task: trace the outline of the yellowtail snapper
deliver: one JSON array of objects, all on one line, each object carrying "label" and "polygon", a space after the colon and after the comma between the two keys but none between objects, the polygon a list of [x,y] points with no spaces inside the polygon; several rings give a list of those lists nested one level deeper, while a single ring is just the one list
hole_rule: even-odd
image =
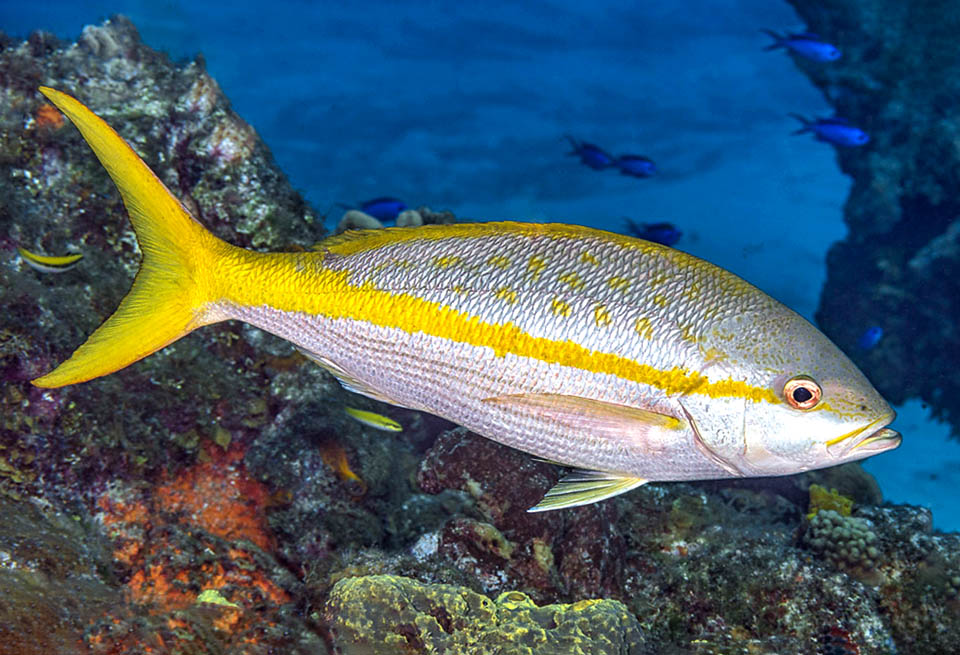
[{"label": "yellowtail snapper", "polygon": [[747,282],[716,266],[660,244],[571,224],[475,223],[349,231],[323,242],[317,251],[263,253],[241,249],[220,240],[198,222],[116,132],[73,97],[43,86],[41,90],[79,129],[121,191],[143,253],[140,271],[118,309],[63,364],[32,382],[47,389],[89,380],[128,366],[202,326],[230,319],[244,321],[291,341],[350,390],[392,404],[441,416],[505,445],[578,470],[549,491],[534,511],[589,504],[650,482],[784,475],[859,459],[899,446],[900,435],[888,427],[895,413],[851,361],[810,323]]}]

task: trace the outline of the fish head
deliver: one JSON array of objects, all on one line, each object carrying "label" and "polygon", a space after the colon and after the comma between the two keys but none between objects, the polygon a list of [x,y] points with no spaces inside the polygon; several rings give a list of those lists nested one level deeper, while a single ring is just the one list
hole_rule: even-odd
[{"label": "fish head", "polygon": [[703,372],[710,382],[707,394],[697,394],[699,409],[688,409],[700,445],[732,474],[748,476],[785,475],[861,459],[899,446],[901,435],[888,427],[896,414],[852,361],[817,328],[779,303],[759,311],[742,313],[725,319],[706,330],[699,341],[708,363]]}]

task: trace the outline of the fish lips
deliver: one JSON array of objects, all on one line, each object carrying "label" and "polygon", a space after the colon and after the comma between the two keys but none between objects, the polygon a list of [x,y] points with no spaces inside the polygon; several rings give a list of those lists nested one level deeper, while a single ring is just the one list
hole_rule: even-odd
[{"label": "fish lips", "polygon": [[827,442],[827,450],[828,454],[839,459],[859,459],[897,448],[903,440],[899,432],[887,427],[882,427],[875,430],[870,430],[878,423],[875,422]]}]

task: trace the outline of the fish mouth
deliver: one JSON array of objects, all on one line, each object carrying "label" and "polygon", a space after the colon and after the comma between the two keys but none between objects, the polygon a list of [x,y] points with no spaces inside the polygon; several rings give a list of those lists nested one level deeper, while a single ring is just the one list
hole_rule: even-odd
[{"label": "fish mouth", "polygon": [[891,418],[883,417],[845,434],[826,442],[827,452],[832,456],[839,458],[845,458],[853,454],[855,458],[862,458],[899,447],[902,440],[900,433],[885,426],[890,422]]}]

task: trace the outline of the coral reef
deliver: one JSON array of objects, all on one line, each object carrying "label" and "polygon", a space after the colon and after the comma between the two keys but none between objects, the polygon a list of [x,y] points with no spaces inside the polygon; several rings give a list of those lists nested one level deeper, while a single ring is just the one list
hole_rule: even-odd
[{"label": "coral reef", "polygon": [[[826,66],[798,59],[797,63],[841,115],[866,128],[872,138],[870,146],[837,152],[839,166],[854,182],[843,214],[849,233],[829,251],[827,277],[816,318],[822,329],[846,350],[889,401],[898,404],[919,397],[960,436],[960,381],[953,372],[960,357],[960,329],[955,318],[960,312],[960,131],[960,119],[951,108],[960,92],[955,36],[960,28],[960,11],[953,2],[902,3],[896,0],[789,0],[812,31],[827,37],[843,51],[843,58]],[[856,346],[860,335],[873,324],[882,327],[884,337],[869,351]]]},{"label": "coral reef", "polygon": [[333,643],[337,653],[344,655],[392,655],[403,652],[426,653],[469,653],[473,655],[512,653],[531,655],[591,655],[595,653],[616,653],[624,655],[651,653],[636,620],[622,603],[614,600],[584,600],[576,603],[539,607],[521,592],[505,592],[494,600],[472,591],[447,585],[425,585],[406,578],[394,576],[366,576],[342,580],[333,587],[326,609]]},{"label": "coral reef", "polygon": [[[35,92],[40,83],[75,93],[117,128],[196,215],[228,241],[261,249],[308,248],[321,237],[313,213],[289,187],[251,128],[235,115],[200,61],[176,66],[140,42],[130,22],[119,18],[86,29],[75,45],[38,32],[22,43],[0,38],[0,187],[0,250],[9,255],[0,267],[0,405],[0,653],[523,653],[950,653],[960,637],[960,536],[932,533],[930,514],[921,508],[883,506],[877,485],[857,464],[786,478],[686,484],[652,484],[601,504],[555,512],[527,513],[560,476],[558,469],[432,417],[351,395],[286,343],[236,323],[209,327],[114,375],[56,391],[33,388],[28,381],[62,359],[116,306],[137,266],[138,252],[117,193],[78,135]],[[84,260],[62,275],[44,275],[15,257],[18,244],[43,253],[82,252]],[[386,434],[347,417],[346,405],[383,413],[404,429]],[[403,221],[450,222],[456,217],[419,208]]]},{"label": "coral reef", "polygon": [[818,512],[809,520],[809,529],[804,538],[805,545],[834,565],[843,568],[866,570],[873,569],[875,560],[880,555],[876,545],[877,537],[865,520],[842,515],[834,510],[827,509]]}]

